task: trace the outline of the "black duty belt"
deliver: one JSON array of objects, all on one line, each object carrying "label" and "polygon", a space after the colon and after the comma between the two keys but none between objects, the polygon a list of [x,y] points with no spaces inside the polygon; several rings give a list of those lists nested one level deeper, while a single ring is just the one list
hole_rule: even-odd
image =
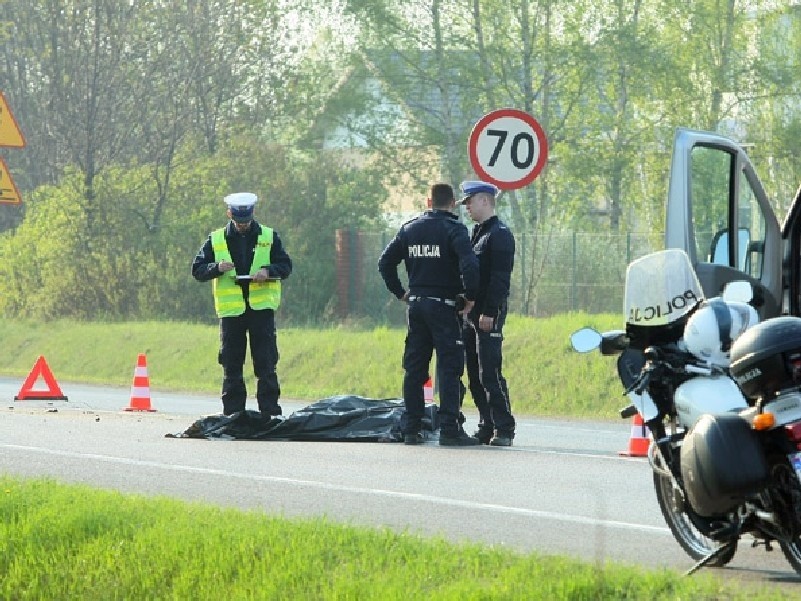
[{"label": "black duty belt", "polygon": [[408,301],[412,302],[423,299],[426,299],[435,301],[440,302],[452,307],[456,307],[456,301],[452,299],[440,298],[441,297],[423,296],[412,295],[408,297]]}]

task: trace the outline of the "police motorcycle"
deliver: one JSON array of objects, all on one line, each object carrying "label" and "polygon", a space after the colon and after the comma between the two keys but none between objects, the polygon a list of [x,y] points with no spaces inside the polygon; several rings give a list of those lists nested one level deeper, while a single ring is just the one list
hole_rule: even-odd
[{"label": "police motorcycle", "polygon": [[704,299],[701,286],[686,253],[678,248],[648,254],[627,267],[625,297],[626,329],[602,333],[585,327],[570,335],[575,351],[588,352],[598,347],[603,355],[618,355],[618,374],[632,403],[620,413],[626,419],[638,412],[654,438],[648,453],[658,505],[675,539],[695,563],[688,574],[704,566],[722,566],[731,561],[744,535],[750,535],[752,546],[764,546],[769,552],[776,542],[795,571],[801,575],[801,317],[776,317],[761,322],[750,303],[752,290],[747,281],[728,284],[721,297]]}]

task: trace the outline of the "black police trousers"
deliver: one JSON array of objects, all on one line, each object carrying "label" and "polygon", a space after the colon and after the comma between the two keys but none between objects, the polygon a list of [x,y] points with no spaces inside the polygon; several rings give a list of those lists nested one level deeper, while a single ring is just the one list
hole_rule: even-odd
[{"label": "black police trousers", "polygon": [[512,414],[507,384],[502,372],[502,346],[503,336],[502,332],[508,308],[504,305],[499,312],[490,332],[480,330],[477,323],[478,315],[465,321],[463,333],[469,389],[479,413],[479,429],[489,432],[495,430],[505,435],[514,436],[515,422]]},{"label": "black police trousers", "polygon": [[459,430],[460,379],[464,369],[464,348],[461,337],[461,319],[456,308],[443,302],[423,297],[409,302],[407,310],[407,332],[403,360],[404,371],[403,394],[405,405],[405,414],[401,426],[404,434],[419,432],[424,414],[425,403],[423,387],[430,374],[429,367],[433,352],[436,351],[440,406],[439,410],[440,434],[446,436],[456,436]]},{"label": "black police trousers", "polygon": [[276,337],[274,310],[254,310],[248,307],[243,315],[232,317],[224,317],[220,319],[220,347],[218,360],[223,369],[222,395],[223,413],[227,415],[246,410],[247,393],[243,372],[248,340],[249,340],[252,363],[257,382],[256,396],[259,410],[265,416],[279,415],[283,412],[278,402],[280,395],[280,388],[276,372],[276,366],[279,358]]}]

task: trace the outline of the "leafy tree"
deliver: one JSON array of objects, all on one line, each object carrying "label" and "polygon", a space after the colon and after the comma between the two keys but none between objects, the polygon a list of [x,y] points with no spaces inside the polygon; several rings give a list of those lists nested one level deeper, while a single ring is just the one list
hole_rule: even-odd
[{"label": "leafy tree", "polygon": [[[97,198],[104,208],[102,221],[97,220],[96,235],[86,239],[83,209],[80,204],[84,174],[69,171],[58,185],[41,187],[31,199],[28,215],[19,228],[0,237],[0,253],[9,260],[0,263],[0,280],[6,282],[8,292],[0,301],[0,313],[8,316],[89,319],[161,318],[209,321],[214,319],[211,291],[201,291],[190,275],[190,262],[211,231],[226,224],[224,196],[233,191],[251,190],[258,194],[257,220],[278,230],[295,265],[295,274],[285,285],[283,316],[292,322],[305,323],[323,320],[335,294],[334,231],[341,227],[373,227],[379,216],[379,204],[369,200],[381,197],[380,170],[361,169],[357,172],[325,156],[288,156],[281,145],[266,146],[253,137],[236,137],[211,156],[196,152],[198,147],[186,146],[178,152],[172,179],[170,200],[157,227],[145,217],[154,199],[160,192],[148,166],[130,168],[108,167],[97,179]],[[30,273],[40,274],[31,286]]]},{"label": "leafy tree", "polygon": [[796,194],[801,178],[801,120],[798,109],[801,104],[801,88],[797,76],[801,54],[801,8],[797,6],[787,6],[780,10],[759,12],[757,16],[755,43],[756,48],[755,77],[761,84],[752,86],[749,101],[752,116],[745,125],[744,131],[736,132],[741,140],[748,143],[749,154],[760,175],[777,215],[782,219]]}]

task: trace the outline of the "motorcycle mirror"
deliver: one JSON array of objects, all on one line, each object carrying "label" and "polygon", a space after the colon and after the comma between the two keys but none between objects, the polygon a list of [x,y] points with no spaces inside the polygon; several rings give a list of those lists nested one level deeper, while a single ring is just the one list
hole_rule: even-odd
[{"label": "motorcycle mirror", "polygon": [[722,297],[724,301],[731,301],[748,303],[753,299],[754,291],[750,282],[742,280],[729,282],[723,287]]},{"label": "motorcycle mirror", "polygon": [[574,350],[581,353],[589,352],[599,347],[602,340],[602,335],[593,328],[587,327],[578,330],[571,335],[570,338],[571,344]]}]

